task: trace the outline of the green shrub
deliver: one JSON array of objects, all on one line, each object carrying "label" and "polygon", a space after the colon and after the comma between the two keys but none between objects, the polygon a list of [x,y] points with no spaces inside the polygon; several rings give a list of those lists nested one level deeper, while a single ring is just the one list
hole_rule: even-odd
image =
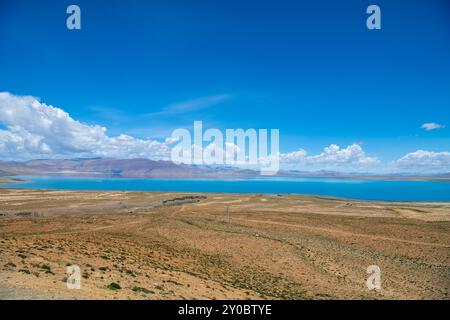
[{"label": "green shrub", "polygon": [[21,269],[18,271],[26,274],[30,274],[31,272],[27,269]]},{"label": "green shrub", "polygon": [[137,292],[150,293],[154,293],[154,292],[149,290],[145,288],[134,286],[132,289],[132,291]]},{"label": "green shrub", "polygon": [[122,287],[118,284],[114,282],[110,283],[107,287],[108,289],[113,290],[120,290],[121,288]]}]

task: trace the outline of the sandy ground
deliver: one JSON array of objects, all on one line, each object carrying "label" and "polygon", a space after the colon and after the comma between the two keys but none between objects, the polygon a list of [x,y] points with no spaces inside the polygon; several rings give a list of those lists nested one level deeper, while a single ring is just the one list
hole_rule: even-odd
[{"label": "sandy ground", "polygon": [[[450,299],[450,203],[392,203],[368,201],[354,201],[332,198],[295,195],[255,195],[118,192],[37,191],[14,189],[0,189],[0,299]],[[368,265],[378,265],[381,270],[381,290],[369,290],[366,285]],[[67,289],[66,267],[74,264],[81,268],[81,289]],[[111,287],[114,282],[121,288]]]}]

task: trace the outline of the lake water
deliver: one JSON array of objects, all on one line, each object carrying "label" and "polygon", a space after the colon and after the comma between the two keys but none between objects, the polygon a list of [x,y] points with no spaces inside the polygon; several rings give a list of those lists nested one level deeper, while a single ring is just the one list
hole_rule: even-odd
[{"label": "lake water", "polygon": [[245,193],[261,193],[284,194],[288,193],[321,195],[357,199],[395,201],[450,201],[450,182],[416,181],[357,180],[353,179],[307,178],[278,177],[270,178],[258,178],[246,180],[174,180],[140,179],[87,178],[31,176],[19,176],[22,180],[27,180],[27,183],[5,185],[0,185],[3,188],[18,188],[64,190],[124,190],[157,191],[204,192]]}]

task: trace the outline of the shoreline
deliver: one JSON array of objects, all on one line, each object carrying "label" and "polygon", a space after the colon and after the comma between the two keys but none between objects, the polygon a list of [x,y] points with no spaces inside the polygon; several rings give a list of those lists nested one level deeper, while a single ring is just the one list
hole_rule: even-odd
[{"label": "shoreline", "polygon": [[[250,197],[259,196],[276,199],[276,198],[281,199],[291,197],[303,198],[307,200],[312,200],[337,201],[353,203],[362,203],[386,205],[398,205],[423,206],[436,204],[437,205],[446,205],[450,204],[450,201],[425,201],[409,200],[411,201],[393,200],[363,199],[341,197],[329,195],[312,194],[302,193],[262,193],[258,192],[240,193],[221,192],[213,191],[185,191],[151,190],[119,190],[97,189],[52,189],[28,188],[0,187],[0,190],[11,191],[21,191],[26,192],[30,191],[43,192],[57,192],[80,193],[120,193],[143,194],[155,195],[162,194],[185,195],[193,195],[204,194],[210,196]],[[23,182],[15,182],[19,184]]]},{"label": "shoreline", "polygon": [[[286,177],[239,179],[174,179],[101,177],[80,177],[55,175],[51,176],[39,175],[0,176],[0,189],[7,189],[11,188],[24,190],[95,191],[101,192],[114,191],[158,192],[227,194],[240,194],[244,195],[261,194],[270,196],[283,195],[303,195],[308,196],[340,199],[350,201],[371,201],[391,203],[449,203],[450,199],[444,191],[449,190],[448,185],[440,184],[429,185],[425,183],[435,183],[448,181],[408,180],[398,186],[399,180],[389,180],[373,179],[359,180],[355,177],[351,178],[306,178]],[[438,195],[429,192],[424,194],[418,192],[428,187],[438,191]],[[347,188],[346,183],[352,184],[356,183],[362,186]]]},{"label": "shoreline", "polygon": [[290,179],[328,179],[374,181],[406,181],[429,182],[446,182],[450,183],[450,177],[430,176],[408,176],[358,175],[341,175],[337,176],[329,175],[300,175],[285,173],[272,176],[247,175],[243,174],[229,175],[208,175],[178,176],[160,176],[146,177],[132,176],[110,175],[101,173],[89,172],[80,173],[74,172],[45,172],[43,173],[12,173],[8,175],[4,175],[0,176],[0,183],[4,183],[2,179],[22,182],[26,180],[14,178],[14,176],[47,177],[73,178],[86,179],[106,179],[119,180],[123,179],[150,180],[165,180],[170,181],[174,180],[211,181],[215,180],[226,181],[245,181],[262,180],[281,179],[285,178]]}]

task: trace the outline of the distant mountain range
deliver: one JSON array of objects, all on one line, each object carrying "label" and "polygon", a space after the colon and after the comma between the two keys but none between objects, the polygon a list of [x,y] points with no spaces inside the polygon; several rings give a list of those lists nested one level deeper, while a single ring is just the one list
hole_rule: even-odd
[{"label": "distant mountain range", "polygon": [[[146,159],[136,159],[84,158],[82,159],[51,159],[31,160],[22,162],[16,161],[0,161],[0,176],[27,175],[60,175],[84,177],[107,177],[130,178],[181,179],[224,179],[251,178],[259,176],[259,171],[229,167],[198,166],[181,164],[177,165],[170,161],[157,161]],[[306,177],[341,178],[364,179],[414,180],[427,180],[450,181],[450,173],[432,175],[400,174],[379,175],[367,173],[345,173],[325,170],[310,172],[294,170],[286,171],[281,170],[277,176]]]},{"label": "distant mountain range", "polygon": [[56,160],[52,159],[36,160],[31,160],[23,162],[13,161],[0,161],[0,175],[60,175],[90,177],[108,177],[131,178],[205,178],[234,178],[241,175],[257,174],[256,171],[243,170],[227,168],[227,169],[220,168],[202,167],[186,165],[177,165],[170,161],[155,161],[147,159],[120,159],[98,158],[90,158],[88,159],[78,159]]}]

